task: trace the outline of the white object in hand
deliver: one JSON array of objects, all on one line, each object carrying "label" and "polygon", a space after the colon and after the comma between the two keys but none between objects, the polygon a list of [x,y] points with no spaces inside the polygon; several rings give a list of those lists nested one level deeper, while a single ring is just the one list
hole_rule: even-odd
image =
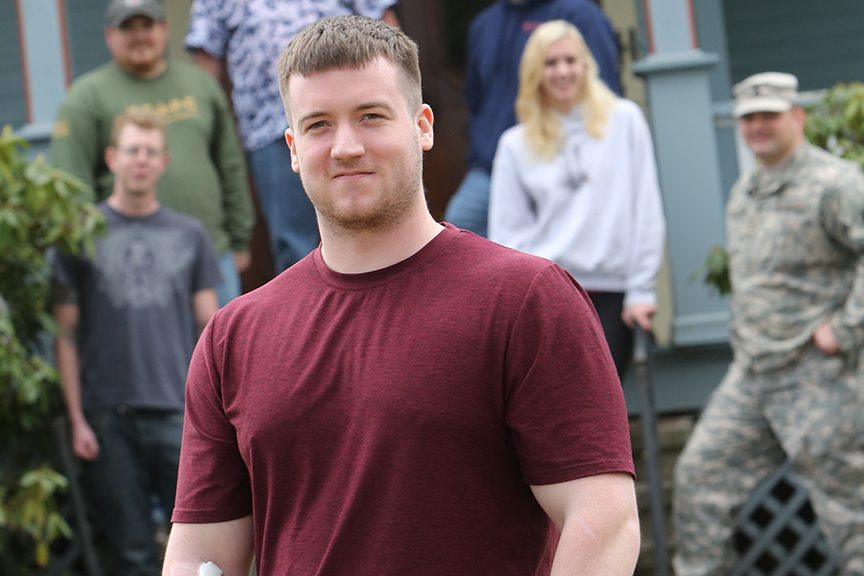
[{"label": "white object in hand", "polygon": [[219,567],[212,562],[208,562],[200,565],[198,569],[198,576],[222,576],[223,572]]}]

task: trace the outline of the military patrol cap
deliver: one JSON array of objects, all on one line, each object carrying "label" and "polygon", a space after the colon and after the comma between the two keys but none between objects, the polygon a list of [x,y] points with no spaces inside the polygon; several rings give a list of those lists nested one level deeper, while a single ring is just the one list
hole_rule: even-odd
[{"label": "military patrol cap", "polygon": [[765,72],[753,75],[736,84],[733,88],[733,94],[735,99],[734,114],[736,118],[756,112],[783,112],[791,109],[798,101],[798,80],[793,74],[774,72]]},{"label": "military patrol cap", "polygon": [[135,16],[143,16],[155,21],[165,21],[165,14],[162,4],[157,0],[111,0],[106,11],[106,26],[113,28],[118,28],[127,20]]}]

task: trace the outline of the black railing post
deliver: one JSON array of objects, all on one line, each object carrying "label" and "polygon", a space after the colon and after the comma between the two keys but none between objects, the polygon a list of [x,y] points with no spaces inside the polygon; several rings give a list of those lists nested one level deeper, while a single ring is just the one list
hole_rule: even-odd
[{"label": "black railing post", "polygon": [[73,531],[78,542],[88,576],[102,576],[102,570],[93,543],[92,534],[87,516],[87,510],[78,479],[76,462],[71,450],[71,440],[69,434],[69,425],[66,417],[58,417],[54,421],[52,426],[63,470],[69,481],[69,490],[75,526]]},{"label": "black railing post", "polygon": [[640,418],[642,426],[642,453],[647,472],[654,553],[657,576],[668,576],[668,563],[664,514],[663,489],[657,431],[656,412],[654,400],[652,365],[653,352],[652,347],[652,335],[641,328],[638,324],[634,323],[634,351],[632,364],[640,401]]}]

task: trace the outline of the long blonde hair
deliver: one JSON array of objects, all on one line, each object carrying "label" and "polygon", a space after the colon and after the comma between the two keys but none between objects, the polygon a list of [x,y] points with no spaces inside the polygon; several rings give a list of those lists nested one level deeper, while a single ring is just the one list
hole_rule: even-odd
[{"label": "long blonde hair", "polygon": [[541,157],[554,156],[563,146],[561,123],[555,110],[548,105],[542,86],[546,58],[549,47],[554,43],[565,38],[573,38],[579,43],[586,64],[578,101],[582,106],[584,120],[587,133],[594,138],[602,138],[612,109],[618,97],[599,78],[597,65],[581,34],[576,27],[564,20],[553,20],[540,25],[530,36],[523,52],[520,64],[520,84],[515,106],[517,118],[525,127],[525,137],[530,148]]}]

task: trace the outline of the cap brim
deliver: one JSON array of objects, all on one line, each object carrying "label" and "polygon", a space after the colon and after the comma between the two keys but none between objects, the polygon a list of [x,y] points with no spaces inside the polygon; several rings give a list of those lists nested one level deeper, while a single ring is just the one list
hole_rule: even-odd
[{"label": "cap brim", "polygon": [[794,106],[789,100],[773,97],[757,97],[744,100],[735,104],[734,111],[735,118],[739,118],[748,114],[759,112],[784,112],[789,110]]}]

